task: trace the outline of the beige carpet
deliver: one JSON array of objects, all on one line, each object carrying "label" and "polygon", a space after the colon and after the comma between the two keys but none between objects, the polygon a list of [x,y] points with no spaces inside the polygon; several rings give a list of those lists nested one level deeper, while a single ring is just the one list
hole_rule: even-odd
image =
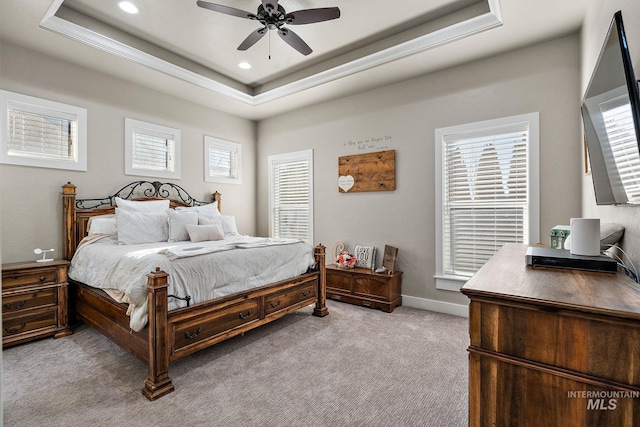
[{"label": "beige carpet", "polygon": [[467,319],[403,307],[390,314],[346,304],[328,301],[330,315],[324,318],[312,317],[310,307],[265,326],[173,363],[170,372],[176,391],[154,402],[147,401],[140,392],[147,372],[142,363],[87,326],[81,325],[72,336],[59,339],[46,339],[3,350],[3,402],[5,426],[401,426],[467,426],[467,358],[468,334]]}]

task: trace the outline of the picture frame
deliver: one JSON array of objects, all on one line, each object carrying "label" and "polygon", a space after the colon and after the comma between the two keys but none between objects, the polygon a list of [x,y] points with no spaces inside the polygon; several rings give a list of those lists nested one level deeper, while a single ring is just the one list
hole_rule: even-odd
[{"label": "picture frame", "polygon": [[383,257],[383,261],[382,265],[385,270],[391,274],[392,274],[396,267],[398,248],[389,245],[385,245]]},{"label": "picture frame", "polygon": [[362,268],[373,269],[375,268],[375,256],[376,248],[373,246],[355,245],[354,251],[354,255],[357,259],[356,263],[356,267]]}]

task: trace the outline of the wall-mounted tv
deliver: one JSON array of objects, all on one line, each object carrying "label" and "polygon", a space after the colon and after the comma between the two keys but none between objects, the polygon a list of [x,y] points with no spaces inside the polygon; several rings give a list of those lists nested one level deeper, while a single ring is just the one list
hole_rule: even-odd
[{"label": "wall-mounted tv", "polygon": [[597,205],[640,204],[640,102],[638,85],[632,66],[621,11],[615,14],[586,92],[581,107],[588,153]]}]

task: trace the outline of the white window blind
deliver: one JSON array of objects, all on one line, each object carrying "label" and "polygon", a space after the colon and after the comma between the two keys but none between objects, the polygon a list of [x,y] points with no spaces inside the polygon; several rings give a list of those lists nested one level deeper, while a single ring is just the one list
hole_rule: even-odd
[{"label": "white window blind", "polygon": [[205,136],[205,181],[212,182],[220,182],[237,184],[241,184],[241,144],[211,137]]},{"label": "white window blind", "polygon": [[622,96],[599,105],[600,106],[608,139],[611,146],[613,157],[619,177],[622,182],[624,188],[629,202],[640,202],[640,158],[638,155],[638,147],[630,104],[627,97]]},{"label": "white window blind", "polygon": [[126,118],[125,123],[125,174],[178,179],[180,178],[180,131],[173,128]]},{"label": "white window blind", "polygon": [[75,170],[86,170],[86,109],[6,91],[0,91],[0,102],[2,106],[2,117],[0,121],[2,149],[1,158],[2,163]]},{"label": "white window blind", "polygon": [[270,183],[271,225],[270,233],[272,237],[283,238],[293,238],[312,242],[312,175],[312,152],[310,150],[279,156],[269,156],[271,184]]},{"label": "white window blind", "polygon": [[[532,170],[531,122],[518,115],[512,120],[506,119],[440,130],[436,134],[441,162],[438,169],[439,194],[438,237],[439,244],[437,277],[465,280],[471,276],[506,243],[530,243],[533,230],[537,230],[538,219],[537,208],[532,214],[532,206],[537,206],[537,191],[536,202],[532,204],[531,183],[534,176],[537,185],[537,163],[535,174]],[[531,115],[535,120],[535,157],[537,158],[537,115]]]}]

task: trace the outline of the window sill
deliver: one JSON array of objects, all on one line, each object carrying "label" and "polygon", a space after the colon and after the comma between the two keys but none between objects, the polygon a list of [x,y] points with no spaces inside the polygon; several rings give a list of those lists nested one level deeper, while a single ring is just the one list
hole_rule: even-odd
[{"label": "window sill", "polygon": [[459,292],[461,288],[466,282],[469,278],[465,277],[445,276],[433,276],[436,280],[436,289],[450,291],[455,292]]}]

